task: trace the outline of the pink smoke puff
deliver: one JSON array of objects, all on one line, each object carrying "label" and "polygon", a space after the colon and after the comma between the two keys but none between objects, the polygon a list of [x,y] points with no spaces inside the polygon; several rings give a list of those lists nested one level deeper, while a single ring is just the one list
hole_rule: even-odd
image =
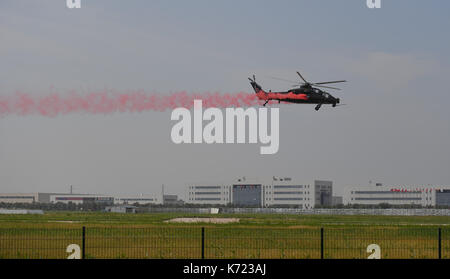
[{"label": "pink smoke puff", "polygon": [[154,94],[150,94],[141,90],[124,93],[116,92],[112,90],[105,90],[94,92],[90,92],[82,95],[73,90],[68,92],[68,94],[60,94],[52,89],[48,96],[33,96],[29,94],[18,92],[14,95],[10,96],[0,96],[0,116],[14,115],[38,115],[52,117],[73,113],[104,114],[109,114],[119,112],[130,112],[163,111],[180,107],[184,107],[191,110],[195,99],[202,100],[204,108],[211,107],[223,108],[230,107],[246,107],[258,105],[260,102],[255,94],[243,92],[222,94],[218,92],[190,93],[183,91],[172,93],[168,95]]}]

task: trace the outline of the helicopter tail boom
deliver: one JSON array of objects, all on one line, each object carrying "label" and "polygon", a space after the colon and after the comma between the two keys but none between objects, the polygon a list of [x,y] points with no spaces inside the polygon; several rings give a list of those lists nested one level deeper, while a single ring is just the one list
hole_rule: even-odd
[{"label": "helicopter tail boom", "polygon": [[252,87],[254,90],[258,98],[258,99],[268,101],[269,99],[267,92],[264,91],[260,85],[256,82],[255,75],[253,75],[253,80],[252,78],[248,78]]}]

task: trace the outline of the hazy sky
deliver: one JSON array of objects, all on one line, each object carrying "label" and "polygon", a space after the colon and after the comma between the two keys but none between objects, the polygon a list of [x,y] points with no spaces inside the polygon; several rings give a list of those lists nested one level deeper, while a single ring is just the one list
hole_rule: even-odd
[{"label": "hazy sky", "polygon": [[259,144],[174,145],[169,137],[174,122],[170,120],[170,112],[117,113],[106,115],[72,114],[54,117],[6,115],[0,118],[0,192],[66,192],[72,183],[76,192],[119,194],[158,193],[163,182],[168,192],[184,195],[185,182],[208,181],[228,181],[241,176],[263,180],[274,176],[288,176],[306,184],[318,179],[333,179],[336,194],[343,194],[346,187],[359,185],[366,186],[370,180],[390,185],[450,185],[450,96],[447,81],[450,76],[449,1],[382,0],[382,9],[368,10],[365,0],[243,1],[210,1],[82,0],[82,9],[67,9],[63,0],[26,1],[22,0],[1,0],[0,8],[0,95],[9,96],[19,89],[34,96],[47,95],[50,89],[87,91],[107,88],[117,90],[144,90],[166,94],[180,90],[192,92],[216,91],[225,92],[252,91],[247,79],[253,73],[264,89],[287,90],[291,84],[267,78],[271,76],[297,80],[295,71],[299,70],[311,81],[346,79],[341,91],[333,92],[346,106],[335,108],[325,106],[317,113],[312,105],[280,105],[280,151],[275,155],[259,155]]}]

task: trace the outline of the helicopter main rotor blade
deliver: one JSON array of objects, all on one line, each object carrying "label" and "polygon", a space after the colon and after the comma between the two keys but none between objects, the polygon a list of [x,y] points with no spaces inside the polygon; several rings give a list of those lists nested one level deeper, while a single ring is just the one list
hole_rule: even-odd
[{"label": "helicopter main rotor blade", "polygon": [[318,82],[312,83],[316,85],[326,84],[337,83],[348,82],[345,80],[337,80],[339,81],[334,81],[322,82]]},{"label": "helicopter main rotor blade", "polygon": [[306,81],[301,74],[297,71],[297,73],[304,82],[308,84],[309,82]]},{"label": "helicopter main rotor blade", "polygon": [[323,88],[327,88],[337,90],[342,90],[339,88],[334,87],[319,85],[313,84],[314,86]]},{"label": "helicopter main rotor blade", "polygon": [[295,81],[289,80],[276,77],[268,76],[269,78],[273,79],[287,82],[292,83],[298,83]]}]

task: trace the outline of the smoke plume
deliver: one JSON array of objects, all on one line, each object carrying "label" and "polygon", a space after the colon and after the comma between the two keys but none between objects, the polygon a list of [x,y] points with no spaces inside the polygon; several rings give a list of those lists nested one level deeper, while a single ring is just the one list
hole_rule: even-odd
[{"label": "smoke plume", "polygon": [[104,91],[92,92],[83,94],[73,91],[64,94],[53,92],[43,96],[35,96],[27,93],[19,92],[9,96],[0,95],[0,116],[17,115],[27,116],[28,115],[37,115],[51,117],[62,115],[77,113],[98,114],[108,114],[120,112],[130,112],[163,111],[180,107],[184,107],[189,109],[193,107],[194,99],[202,99],[204,107],[216,107],[220,108],[231,107],[243,107],[254,106],[260,104],[256,95],[244,92],[232,93],[188,93],[184,91],[167,94],[152,94],[142,91],[138,91],[123,93],[116,92],[109,90]]}]

